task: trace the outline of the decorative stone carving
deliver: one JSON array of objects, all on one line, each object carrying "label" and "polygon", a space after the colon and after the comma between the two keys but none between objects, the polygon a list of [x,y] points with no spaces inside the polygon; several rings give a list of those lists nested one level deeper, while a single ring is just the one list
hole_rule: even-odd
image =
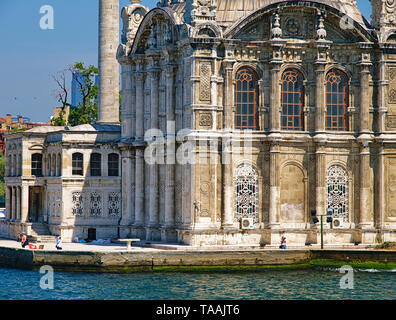
[{"label": "decorative stone carving", "polygon": [[72,194],[72,214],[75,216],[83,216],[83,196],[81,192],[75,192],[73,193]]},{"label": "decorative stone carving", "polygon": [[386,125],[387,129],[396,129],[396,116],[391,115],[387,115],[386,118]]},{"label": "decorative stone carving", "polygon": [[[130,4],[131,5],[124,7],[121,13],[121,17],[123,22],[123,26],[121,38],[121,47],[125,53],[125,55],[129,55],[134,40],[140,24],[148,11],[147,8],[137,3]],[[117,54],[120,55],[120,53]]]},{"label": "decorative stone carving", "polygon": [[387,162],[388,174],[386,175],[387,177],[387,187],[386,194],[387,216],[390,217],[396,217],[396,175],[394,171],[396,167],[396,158],[392,157],[390,157]]},{"label": "decorative stone carving", "polygon": [[199,126],[204,127],[211,127],[213,122],[213,118],[211,113],[201,113],[200,115]]},{"label": "decorative stone carving", "polygon": [[96,192],[92,192],[90,195],[90,215],[93,216],[100,216],[102,213],[102,195]]},{"label": "decorative stone carving", "polygon": [[318,12],[318,25],[316,33],[317,35],[317,39],[318,41],[322,41],[326,39],[327,33],[324,26],[324,18],[322,13],[320,12]]},{"label": "decorative stone carving", "polygon": [[273,22],[271,30],[271,38],[274,39],[280,39],[282,35],[282,30],[280,27],[280,18],[278,13],[275,13],[273,17]]},{"label": "decorative stone carving", "polygon": [[209,102],[210,104],[211,98],[211,62],[201,62],[200,67],[200,100],[205,102]]},{"label": "decorative stone carving", "polygon": [[396,103],[396,68],[394,67],[392,67],[388,69],[388,79],[389,83],[388,92],[388,102],[392,104]]},{"label": "decorative stone carving", "polygon": [[217,7],[216,0],[193,0],[192,7],[191,15],[192,25],[199,21],[215,21],[216,19],[216,11]]},{"label": "decorative stone carving", "polygon": [[109,216],[119,216],[120,214],[120,193],[118,192],[110,192],[108,198],[108,210]]}]

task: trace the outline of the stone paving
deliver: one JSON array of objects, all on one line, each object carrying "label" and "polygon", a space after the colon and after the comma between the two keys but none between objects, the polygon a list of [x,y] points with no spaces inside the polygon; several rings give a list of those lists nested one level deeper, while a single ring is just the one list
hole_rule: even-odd
[{"label": "stone paving", "polygon": [[[201,247],[195,247],[177,244],[167,244],[156,242],[143,242],[132,244],[130,251],[128,252],[147,252],[170,251],[174,250],[181,251],[214,251],[212,250],[221,251],[239,251],[244,250],[248,251],[257,250],[271,250],[278,249],[278,246],[274,245],[268,245],[264,247],[256,246],[223,246]],[[106,252],[114,252],[127,251],[126,244],[124,243],[96,244],[90,243],[62,243],[63,251]],[[373,248],[373,246],[347,244],[342,246],[325,246],[324,249],[351,250],[368,250]],[[0,238],[0,247],[21,248],[21,244],[14,240],[4,239]],[[309,246],[288,246],[288,250],[299,250],[320,249],[320,244],[316,244]],[[45,251],[58,251],[55,247],[55,243],[43,243]],[[40,245],[40,243],[35,243],[35,245]],[[27,248],[26,248],[23,250],[32,250]]]}]

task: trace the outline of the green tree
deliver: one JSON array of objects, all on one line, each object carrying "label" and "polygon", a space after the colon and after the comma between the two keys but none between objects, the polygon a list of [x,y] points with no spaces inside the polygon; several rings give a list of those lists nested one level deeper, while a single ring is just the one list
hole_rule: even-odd
[{"label": "green tree", "polygon": [[94,82],[95,75],[99,74],[98,73],[98,69],[92,65],[85,67],[82,61],[74,64],[71,68],[72,73],[77,73],[81,74],[81,77],[75,77],[81,96],[81,101],[79,101],[78,106],[71,106],[70,113],[68,120],[68,123],[72,126],[83,124],[91,124],[97,122],[98,112],[98,106],[97,102],[98,98],[98,86]]},{"label": "green tree", "polygon": [[59,113],[59,117],[53,117],[50,122],[51,126],[66,126],[67,124],[67,122],[65,118],[66,110],[65,112],[64,107]]},{"label": "green tree", "polygon": [[[62,126],[69,124],[72,126],[76,126],[82,124],[91,124],[97,122],[98,110],[97,102],[98,98],[98,87],[94,82],[95,77],[98,73],[98,69],[92,65],[85,67],[83,62],[76,62],[75,64],[53,76],[52,77],[57,84],[58,88],[55,92],[55,96],[62,105],[63,110],[66,106],[70,106],[70,111],[68,119],[64,118],[65,114],[64,110],[61,111],[58,117],[51,119],[51,125],[56,126]],[[78,73],[82,76],[75,78],[79,90],[81,94],[81,100],[75,107],[67,102],[69,94],[66,85],[66,73]]]}]

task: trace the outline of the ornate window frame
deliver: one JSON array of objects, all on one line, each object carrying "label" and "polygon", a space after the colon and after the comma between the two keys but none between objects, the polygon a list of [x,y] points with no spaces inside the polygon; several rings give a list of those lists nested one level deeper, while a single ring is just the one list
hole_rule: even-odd
[{"label": "ornate window frame", "polygon": [[[280,105],[281,111],[280,120],[281,130],[296,131],[305,131],[305,117],[304,113],[305,101],[305,84],[304,86],[305,78],[303,72],[295,67],[289,67],[282,71],[280,82]],[[296,82],[299,87],[300,88],[296,88]],[[297,98],[298,102],[295,101]]]},{"label": "ornate window frame", "polygon": [[[350,101],[349,92],[349,76],[342,70],[338,68],[333,67],[326,72],[325,81],[325,99],[326,115],[325,126],[326,130],[333,131],[350,131],[349,106]],[[339,85],[335,86],[335,84],[339,84],[341,80],[344,85],[344,89],[342,92],[339,88]],[[333,85],[329,93],[329,83],[331,79]],[[340,95],[344,96],[342,105],[340,102]],[[343,127],[339,123],[340,119],[344,120],[343,121]],[[336,101],[332,101],[334,97]],[[340,108],[344,109],[340,112]],[[330,101],[328,100],[330,95]]]},{"label": "ornate window frame", "polygon": [[234,173],[234,186],[235,190],[234,199],[234,221],[239,222],[243,218],[253,218],[254,223],[258,223],[260,218],[260,186],[260,178],[257,170],[252,164],[248,163],[242,163],[235,168]]},{"label": "ornate window frame", "polygon": [[[238,68],[235,74],[234,97],[234,125],[235,129],[244,130],[248,129],[253,130],[259,130],[259,77],[257,71],[250,66],[243,66]],[[245,89],[244,85],[245,80],[247,84]]]},{"label": "ornate window frame", "polygon": [[351,218],[351,214],[350,183],[350,179],[348,171],[345,167],[337,163],[333,163],[327,168],[326,173],[326,208],[330,208],[334,209],[333,218],[343,218],[344,222],[349,223]]}]

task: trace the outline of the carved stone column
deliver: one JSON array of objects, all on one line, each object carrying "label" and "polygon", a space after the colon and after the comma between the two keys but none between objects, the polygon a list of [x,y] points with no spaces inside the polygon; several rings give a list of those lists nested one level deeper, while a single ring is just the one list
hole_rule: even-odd
[{"label": "carved stone column", "polygon": [[6,212],[7,216],[6,217],[7,219],[11,219],[12,205],[12,200],[11,202],[12,196],[12,189],[10,187],[6,187]]},{"label": "carved stone column", "polygon": [[142,227],[145,223],[144,212],[144,197],[145,199],[144,190],[144,150],[141,148],[136,148],[136,160],[135,173],[136,181],[135,179],[136,184],[135,193],[135,221],[134,225],[138,227]]},{"label": "carved stone column", "polygon": [[[233,191],[232,180],[233,174],[232,170],[233,166],[231,138],[223,135],[222,173],[223,197],[223,206],[222,229],[229,229],[233,227],[233,216],[232,195]],[[224,130],[227,132],[233,128],[233,96],[234,92],[233,87],[233,66],[234,60],[225,61],[224,69],[225,67],[224,84]]]},{"label": "carved stone column", "polygon": [[135,124],[136,132],[136,139],[139,140],[143,140],[144,132],[144,81],[145,75],[143,71],[143,61],[141,60],[137,62],[138,66],[137,70],[135,74],[136,90],[136,126]]},{"label": "carved stone column", "polygon": [[12,196],[11,200],[12,204],[11,209],[12,210],[11,213],[11,220],[15,220],[16,218],[16,192],[15,187],[12,187],[12,193],[11,197]]},{"label": "carved stone column", "polygon": [[377,164],[377,177],[376,182],[378,191],[377,195],[378,199],[377,204],[377,212],[375,216],[375,227],[378,229],[382,229],[384,225],[385,210],[386,206],[385,201],[385,183],[386,179],[385,174],[385,168],[384,164],[385,160],[383,143],[378,147]]},{"label": "carved stone column", "polygon": [[279,208],[280,202],[280,192],[279,169],[280,171],[279,164],[279,154],[280,152],[279,147],[279,143],[273,141],[270,146],[270,188],[269,193],[270,191],[269,208],[269,228],[274,229],[279,228],[280,224],[280,212]]},{"label": "carved stone column", "polygon": [[135,108],[136,99],[135,95],[134,68],[129,61],[124,61],[120,59],[119,61],[123,61],[121,74],[122,84],[122,106],[121,110],[122,124],[122,138],[131,138],[133,134],[135,125],[135,116],[133,116],[133,112]]},{"label": "carved stone column", "polygon": [[16,215],[15,219],[18,220],[20,220],[21,216],[21,190],[19,186],[17,186],[16,189]]},{"label": "carved stone column", "polygon": [[129,150],[123,150],[121,155],[122,159],[122,216],[121,225],[128,225],[132,224],[134,220],[135,210],[134,206],[135,202],[135,168],[135,164],[132,158],[132,152]]},{"label": "carved stone column", "polygon": [[386,87],[388,86],[388,82],[386,79],[386,64],[383,51],[382,53],[381,51],[380,58],[380,59],[378,67],[379,71],[378,90],[378,110],[377,108],[378,114],[378,124],[377,122],[378,132],[381,134],[385,132],[386,131],[385,122],[385,116],[387,111],[385,94],[386,96]]},{"label": "carved stone column", "polygon": [[233,194],[233,185],[232,181],[233,177],[233,173],[232,154],[232,142],[231,137],[223,137],[222,163],[223,188],[223,206],[222,229],[229,229],[233,227],[233,208],[232,204]]},{"label": "carved stone column", "polygon": [[280,125],[280,78],[281,76],[280,69],[283,62],[280,58],[275,58],[270,61],[271,67],[271,86],[270,107],[270,111],[269,128],[272,135],[278,135],[280,131],[281,126]]},{"label": "carved stone column", "polygon": [[224,61],[224,68],[225,72],[224,77],[224,117],[223,121],[224,121],[223,125],[225,130],[231,130],[233,127],[233,116],[234,112],[233,101],[234,94],[233,85],[233,67],[234,61],[233,60],[229,61]]},{"label": "carved stone column", "polygon": [[29,208],[29,186],[24,186],[26,185],[22,186],[21,203],[21,222],[27,222],[28,218]]},{"label": "carved stone column", "polygon": [[316,84],[315,93],[316,91],[315,108],[315,128],[316,134],[325,132],[325,116],[326,112],[325,107],[325,84],[324,86],[325,78],[325,71],[326,61],[320,60],[315,61],[316,68],[315,69]]},{"label": "carved stone column", "polygon": [[[150,211],[149,222],[149,226],[153,228],[157,228],[159,223],[159,168],[158,164],[155,163],[150,165],[150,170],[149,183],[150,187],[149,196],[149,205]],[[151,82],[151,129],[159,129],[159,83],[160,69],[157,68],[154,61],[152,61],[152,65],[150,70],[149,70]]]},{"label": "carved stone column", "polygon": [[371,183],[370,178],[370,149],[367,142],[363,142],[361,147],[360,156],[360,214],[359,227],[363,229],[367,229],[368,228],[373,227],[373,221],[370,210],[371,208],[369,199],[370,195],[370,187]]},{"label": "carved stone column", "polygon": [[370,132],[369,127],[369,108],[370,104],[369,97],[369,86],[370,74],[369,67],[371,64],[363,59],[360,65],[361,69],[360,74],[360,111],[359,116],[360,130],[360,134],[366,134]]},{"label": "carved stone column", "polygon": [[169,65],[166,69],[166,104],[167,126],[167,135],[166,158],[165,195],[165,228],[168,229],[174,228],[175,222],[175,151],[175,99],[175,80],[174,67]]},{"label": "carved stone column", "polygon": [[318,142],[316,149],[316,208],[317,214],[325,214],[326,200],[326,183],[325,160],[325,149],[324,142]]}]

